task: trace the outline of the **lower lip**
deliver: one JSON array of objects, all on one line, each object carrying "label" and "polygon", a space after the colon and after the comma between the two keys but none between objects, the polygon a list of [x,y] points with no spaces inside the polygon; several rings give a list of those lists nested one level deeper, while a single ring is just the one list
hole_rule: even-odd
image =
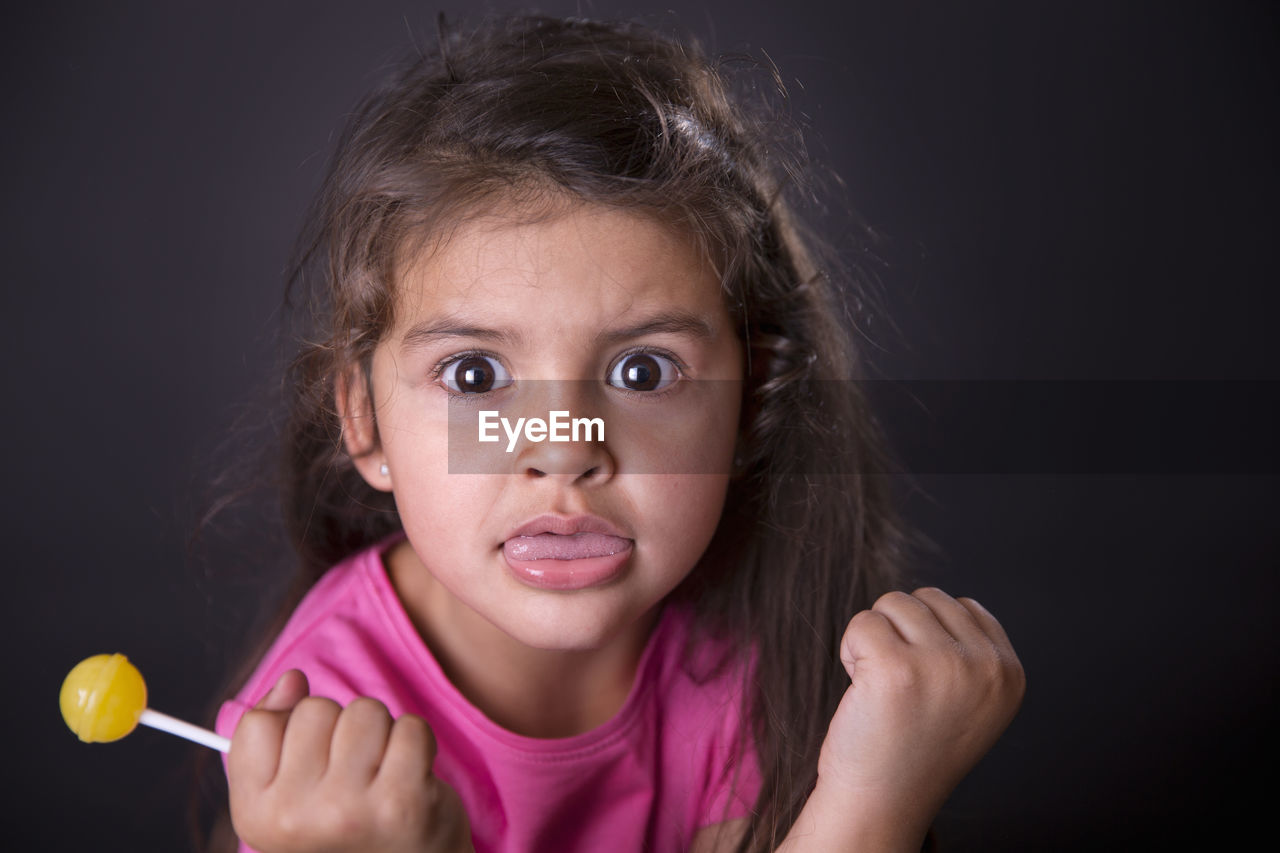
[{"label": "lower lip", "polygon": [[512,558],[504,553],[504,558],[515,577],[524,584],[541,589],[554,590],[578,590],[606,584],[621,573],[626,562],[630,557],[633,549],[629,547],[624,550],[608,555],[568,560],[556,559],[522,560]]}]

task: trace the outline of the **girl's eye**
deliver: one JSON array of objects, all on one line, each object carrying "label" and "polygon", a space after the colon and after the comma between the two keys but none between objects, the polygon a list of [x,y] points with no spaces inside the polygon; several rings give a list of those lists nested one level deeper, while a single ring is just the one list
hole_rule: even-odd
[{"label": "girl's eye", "polygon": [[651,352],[637,352],[623,357],[611,368],[608,381],[611,385],[628,390],[645,392],[660,390],[670,385],[680,377],[680,370],[670,358]]},{"label": "girl's eye", "polygon": [[509,385],[512,380],[505,368],[494,358],[477,354],[471,354],[455,360],[446,365],[441,373],[441,377],[448,388],[453,391],[464,394],[480,394]]}]

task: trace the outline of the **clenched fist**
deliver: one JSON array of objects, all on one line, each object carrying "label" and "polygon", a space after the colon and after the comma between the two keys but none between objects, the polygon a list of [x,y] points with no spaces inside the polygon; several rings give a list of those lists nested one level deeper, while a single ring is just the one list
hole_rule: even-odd
[{"label": "clenched fist", "polygon": [[380,701],[358,698],[344,708],[329,699],[308,696],[308,683],[300,671],[286,672],[260,703],[244,715],[234,734],[227,761],[232,821],[240,840],[263,853],[299,853],[317,851],[454,852],[472,850],[468,821],[456,792],[430,773],[437,748],[431,730],[421,718],[409,714],[394,720]]},{"label": "clenched fist", "polygon": [[847,817],[883,826],[887,832],[861,833],[886,840],[882,849],[918,849],[929,824],[955,786],[994,743],[1015,716],[1025,691],[1025,675],[1005,631],[988,611],[971,598],[954,599],[939,589],[925,588],[911,594],[889,593],[850,621],[839,654],[852,681],[831,721],[819,759],[819,787],[825,804],[842,804]]}]

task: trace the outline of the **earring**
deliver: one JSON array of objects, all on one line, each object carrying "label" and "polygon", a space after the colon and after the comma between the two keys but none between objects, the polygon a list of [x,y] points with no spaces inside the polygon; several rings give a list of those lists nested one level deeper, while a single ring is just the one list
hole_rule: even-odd
[{"label": "earring", "polygon": [[385,477],[389,477],[389,468],[386,462],[382,462],[379,469],[381,476]]}]

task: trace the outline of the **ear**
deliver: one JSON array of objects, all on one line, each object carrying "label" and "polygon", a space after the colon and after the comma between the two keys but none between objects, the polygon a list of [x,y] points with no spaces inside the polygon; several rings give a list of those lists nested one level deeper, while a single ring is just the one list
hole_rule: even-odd
[{"label": "ear", "polygon": [[334,397],[336,409],[340,422],[344,447],[356,469],[370,486],[381,491],[391,491],[391,480],[381,448],[374,409],[368,381],[365,372],[358,366],[353,366],[336,377],[334,385]]}]

